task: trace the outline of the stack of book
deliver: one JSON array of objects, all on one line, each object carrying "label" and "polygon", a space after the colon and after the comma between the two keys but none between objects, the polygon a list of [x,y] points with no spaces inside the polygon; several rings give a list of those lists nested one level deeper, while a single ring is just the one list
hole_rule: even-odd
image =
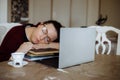
[{"label": "stack of book", "polygon": [[46,59],[51,58],[58,57],[59,50],[58,49],[48,48],[43,49],[45,48],[41,49],[32,49],[25,55],[24,59],[29,61],[33,61]]}]

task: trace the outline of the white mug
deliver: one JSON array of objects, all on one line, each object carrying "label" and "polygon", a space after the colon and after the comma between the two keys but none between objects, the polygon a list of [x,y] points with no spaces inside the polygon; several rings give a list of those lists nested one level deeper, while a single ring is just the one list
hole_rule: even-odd
[{"label": "white mug", "polygon": [[25,54],[26,53],[20,52],[15,52],[11,54],[13,61],[13,66],[16,67],[23,67],[23,61]]}]

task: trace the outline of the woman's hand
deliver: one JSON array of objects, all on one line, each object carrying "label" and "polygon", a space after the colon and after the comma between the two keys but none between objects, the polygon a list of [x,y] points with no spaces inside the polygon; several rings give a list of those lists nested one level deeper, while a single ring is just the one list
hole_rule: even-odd
[{"label": "woman's hand", "polygon": [[49,45],[50,49],[51,48],[59,49],[59,43],[55,42],[51,42]]},{"label": "woman's hand", "polygon": [[46,48],[48,48],[49,44],[34,44],[33,47],[35,49]]},{"label": "woman's hand", "polygon": [[37,49],[44,48],[54,48],[59,49],[59,43],[52,42],[48,44],[35,44],[34,43],[33,48]]},{"label": "woman's hand", "polygon": [[16,52],[22,52],[26,53],[31,49],[33,48],[33,44],[30,42],[25,42],[22,44],[21,45],[17,50]]}]

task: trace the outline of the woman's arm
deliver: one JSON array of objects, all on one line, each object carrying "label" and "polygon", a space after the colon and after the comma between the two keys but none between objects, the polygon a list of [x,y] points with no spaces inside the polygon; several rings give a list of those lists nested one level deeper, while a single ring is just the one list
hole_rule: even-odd
[{"label": "woman's arm", "polygon": [[16,51],[17,52],[22,52],[27,53],[29,50],[34,48],[34,49],[47,48],[52,48],[59,49],[59,43],[53,42],[52,42],[48,44],[33,44],[30,42],[25,42],[22,44],[21,45]]},{"label": "woman's arm", "polygon": [[52,48],[59,49],[59,43],[56,42],[52,42],[48,44],[48,48]]},{"label": "woman's arm", "polygon": [[52,48],[59,49],[59,43],[53,42],[52,42],[48,44],[35,44],[34,43],[33,48],[37,49],[44,48]]},{"label": "woman's arm", "polygon": [[[31,48],[32,50],[33,44],[31,42],[25,42],[21,44],[20,47],[14,52],[20,52],[27,53]],[[12,57],[10,57],[9,60],[12,60]]]},{"label": "woman's arm", "polygon": [[20,45],[20,47],[15,51],[18,52],[22,52],[26,53],[31,49],[33,48],[33,44],[30,42],[24,42],[24,43]]}]

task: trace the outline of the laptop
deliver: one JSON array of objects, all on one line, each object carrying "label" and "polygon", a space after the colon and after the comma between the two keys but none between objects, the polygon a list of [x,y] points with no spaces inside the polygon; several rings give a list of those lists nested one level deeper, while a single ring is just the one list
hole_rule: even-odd
[{"label": "laptop", "polygon": [[59,53],[58,68],[64,68],[80,64],[88,62],[94,61],[95,51],[95,46],[96,34],[96,30],[93,28],[61,28],[60,35],[60,48]]}]

